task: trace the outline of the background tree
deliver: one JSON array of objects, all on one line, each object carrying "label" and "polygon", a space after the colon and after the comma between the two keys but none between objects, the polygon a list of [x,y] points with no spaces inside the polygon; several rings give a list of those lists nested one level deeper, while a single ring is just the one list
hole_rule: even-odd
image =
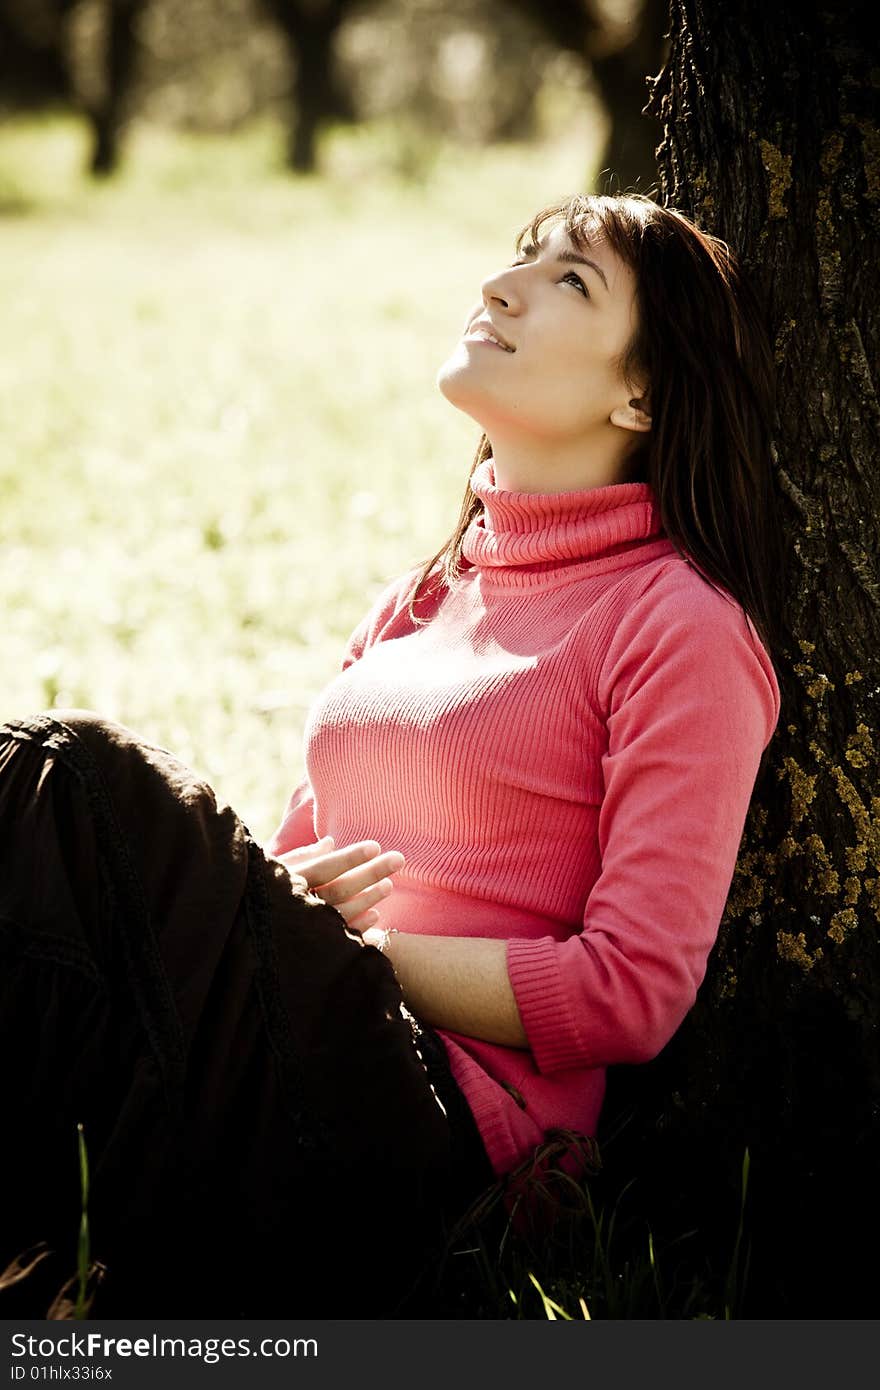
[{"label": "background tree", "polygon": [[[880,136],[877,121],[878,55],[865,0],[840,0],[833,8],[810,0],[741,0],[721,6],[698,0],[671,0],[671,58],[653,84],[649,113],[663,122],[659,161],[661,200],[686,211],[741,252],[765,302],[778,365],[777,481],[789,546],[789,566],[779,578],[779,602],[788,638],[780,675],[784,708],[749,815],[722,929],[697,1005],[668,1049],[647,1068],[612,1072],[606,1121],[612,1182],[637,1172],[646,1208],[670,1237],[695,1229],[718,1262],[733,1245],[744,1148],[751,1157],[748,1204],[753,1244],[746,1307],[752,1316],[875,1317],[880,1151],[880,1049],[878,1043],[880,856],[877,707],[880,690],[880,481],[876,371],[880,306]],[[614,1140],[610,1133],[627,1115],[631,1120]]]},{"label": "background tree", "polygon": [[658,133],[654,122],[647,119],[643,112],[647,96],[647,75],[657,72],[666,57],[665,31],[668,19],[668,0],[638,0],[610,6],[603,0],[516,0],[517,7],[540,25],[557,48],[578,58],[592,78],[608,115],[609,125],[605,148],[599,162],[601,190],[633,187],[645,192],[656,180],[655,146]]},{"label": "background tree", "polygon": [[605,148],[599,162],[601,180],[607,175],[610,189],[633,187],[644,193],[656,182],[656,126],[646,115],[644,109],[648,98],[647,75],[658,72],[667,55],[668,0],[644,0],[618,36],[605,25],[594,29],[588,53],[592,74],[609,118],[609,131]]},{"label": "background tree", "polygon": [[[113,173],[118,166],[120,139],[129,109],[138,50],[137,22],[150,0],[108,0],[105,16],[101,60],[103,80],[97,101],[86,108],[94,136],[90,164],[92,172],[101,175]],[[62,8],[72,9],[77,0],[62,0]]]},{"label": "background tree", "polygon": [[335,64],[334,43],[338,31],[352,5],[352,0],[263,0],[264,7],[274,18],[284,33],[294,74],[292,128],[289,146],[289,164],[297,172],[311,172],[315,169],[317,140],[321,126],[331,120],[354,120],[355,112],[347,88],[339,81]]},{"label": "background tree", "polygon": [[150,0],[105,0],[96,10],[97,23],[93,27],[93,66],[96,78],[89,96],[83,95],[72,58],[71,27],[83,5],[81,0],[0,0],[0,97],[4,105],[18,109],[43,109],[55,106],[78,107],[84,111],[91,129],[90,170],[96,174],[110,174],[118,165],[121,134],[128,114],[138,51],[137,23]]},{"label": "background tree", "polygon": [[[321,134],[334,122],[390,117],[399,123],[402,147],[412,135],[425,148],[440,135],[469,144],[539,137],[548,91],[556,104],[563,86],[571,97],[591,87],[609,113],[609,137],[600,164],[600,186],[651,186],[656,178],[654,123],[643,116],[647,76],[662,65],[665,0],[427,0],[0,0],[0,107],[19,110],[61,106],[83,112],[91,125],[90,169],[108,174],[118,166],[126,122],[135,113],[149,122],[203,130],[231,130],[260,113],[278,114],[288,125],[288,162],[295,171],[317,168]],[[417,163],[402,150],[401,174]]]},{"label": "background tree", "polygon": [[60,6],[56,4],[28,4],[26,0],[0,0],[0,92],[4,105],[23,110],[43,108],[72,100],[70,77],[64,50]]}]

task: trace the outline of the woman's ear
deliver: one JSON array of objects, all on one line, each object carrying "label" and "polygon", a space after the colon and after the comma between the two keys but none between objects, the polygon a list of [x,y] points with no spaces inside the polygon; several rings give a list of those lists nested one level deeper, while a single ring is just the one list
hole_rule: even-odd
[{"label": "woman's ear", "polygon": [[626,406],[618,406],[613,409],[609,417],[610,422],[622,428],[638,432],[645,432],[651,430],[651,419],[649,411],[649,401],[646,396],[631,399]]}]

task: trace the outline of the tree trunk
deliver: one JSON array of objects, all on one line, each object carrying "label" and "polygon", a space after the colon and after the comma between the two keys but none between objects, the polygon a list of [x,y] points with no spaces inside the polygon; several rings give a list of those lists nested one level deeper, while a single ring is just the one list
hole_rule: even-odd
[{"label": "tree trunk", "polygon": [[75,0],[61,0],[36,17],[31,16],[31,23],[23,0],[0,0],[0,109],[38,109],[57,104],[68,106],[75,100],[66,54],[64,29],[66,16]]},{"label": "tree trunk", "polygon": [[288,161],[291,168],[298,173],[313,173],[317,162],[317,143],[321,127],[330,120],[352,120],[354,114],[348,93],[337,83],[333,63],[333,43],[337,31],[350,5],[350,0],[264,0],[265,6],[283,30],[296,74]]},{"label": "tree trunk", "polygon": [[669,11],[668,0],[644,0],[641,10],[632,22],[632,37],[624,46],[605,56],[592,58],[592,72],[610,120],[609,135],[599,163],[599,191],[634,190],[644,193],[656,185],[657,173],[655,150],[659,135],[656,123],[643,113],[648,96],[649,75],[657,72],[665,60],[669,48],[665,38]]},{"label": "tree trunk", "polygon": [[[700,0],[671,0],[671,57],[654,84],[648,112],[663,122],[659,201],[683,210],[738,250],[763,296],[778,363],[777,481],[789,545],[788,570],[779,576],[779,600],[789,641],[781,663],[782,715],[753,799],[719,939],[695,1008],[669,1047],[647,1068],[612,1069],[606,1106],[606,1178],[611,1194],[634,1172],[655,1242],[698,1230],[679,1250],[699,1248],[724,1275],[736,1235],[744,1150],[751,1156],[745,1219],[752,1256],[741,1314],[754,1317],[876,1317],[877,1237],[880,1232],[880,1047],[878,1043],[880,847],[877,704],[880,693],[880,472],[876,378],[880,308],[880,136],[877,119],[878,53],[865,0],[822,6],[815,0],[739,0],[723,6]],[[630,1121],[615,1139],[610,1133],[625,1115]]]},{"label": "tree trunk", "polygon": [[630,38],[609,53],[607,20],[596,0],[514,0],[518,8],[537,24],[560,50],[576,55],[583,63],[586,71],[592,74],[610,121],[608,138],[600,160],[599,192],[633,189],[644,192],[656,182],[655,146],[660,137],[657,125],[643,114],[650,76],[660,68],[666,55],[665,31],[668,26],[668,0],[644,0],[629,24]]},{"label": "tree trunk", "polygon": [[93,174],[100,176],[112,174],[118,168],[120,153],[120,139],[126,115],[136,63],[138,46],[136,23],[148,0],[107,0],[106,33],[104,60],[104,94],[98,106],[89,112],[93,138],[90,169]]}]

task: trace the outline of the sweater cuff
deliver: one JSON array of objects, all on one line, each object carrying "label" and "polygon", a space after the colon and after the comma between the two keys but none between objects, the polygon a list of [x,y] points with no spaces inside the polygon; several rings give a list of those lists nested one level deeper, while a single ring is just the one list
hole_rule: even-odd
[{"label": "sweater cuff", "polygon": [[506,955],[507,971],[525,1033],[539,1073],[544,1074],[585,1066],[584,1045],[575,1021],[570,1012],[569,999],[563,986],[558,957],[559,944],[551,936],[537,939],[508,938]]}]

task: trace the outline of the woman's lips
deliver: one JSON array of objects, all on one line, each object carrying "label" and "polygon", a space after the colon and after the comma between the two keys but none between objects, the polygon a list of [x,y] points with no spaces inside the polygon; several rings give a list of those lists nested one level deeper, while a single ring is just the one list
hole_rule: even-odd
[{"label": "woman's lips", "polygon": [[515,349],[506,347],[497,341],[482,334],[477,333],[465,335],[464,340],[466,342],[490,347],[506,353],[512,353]]}]

